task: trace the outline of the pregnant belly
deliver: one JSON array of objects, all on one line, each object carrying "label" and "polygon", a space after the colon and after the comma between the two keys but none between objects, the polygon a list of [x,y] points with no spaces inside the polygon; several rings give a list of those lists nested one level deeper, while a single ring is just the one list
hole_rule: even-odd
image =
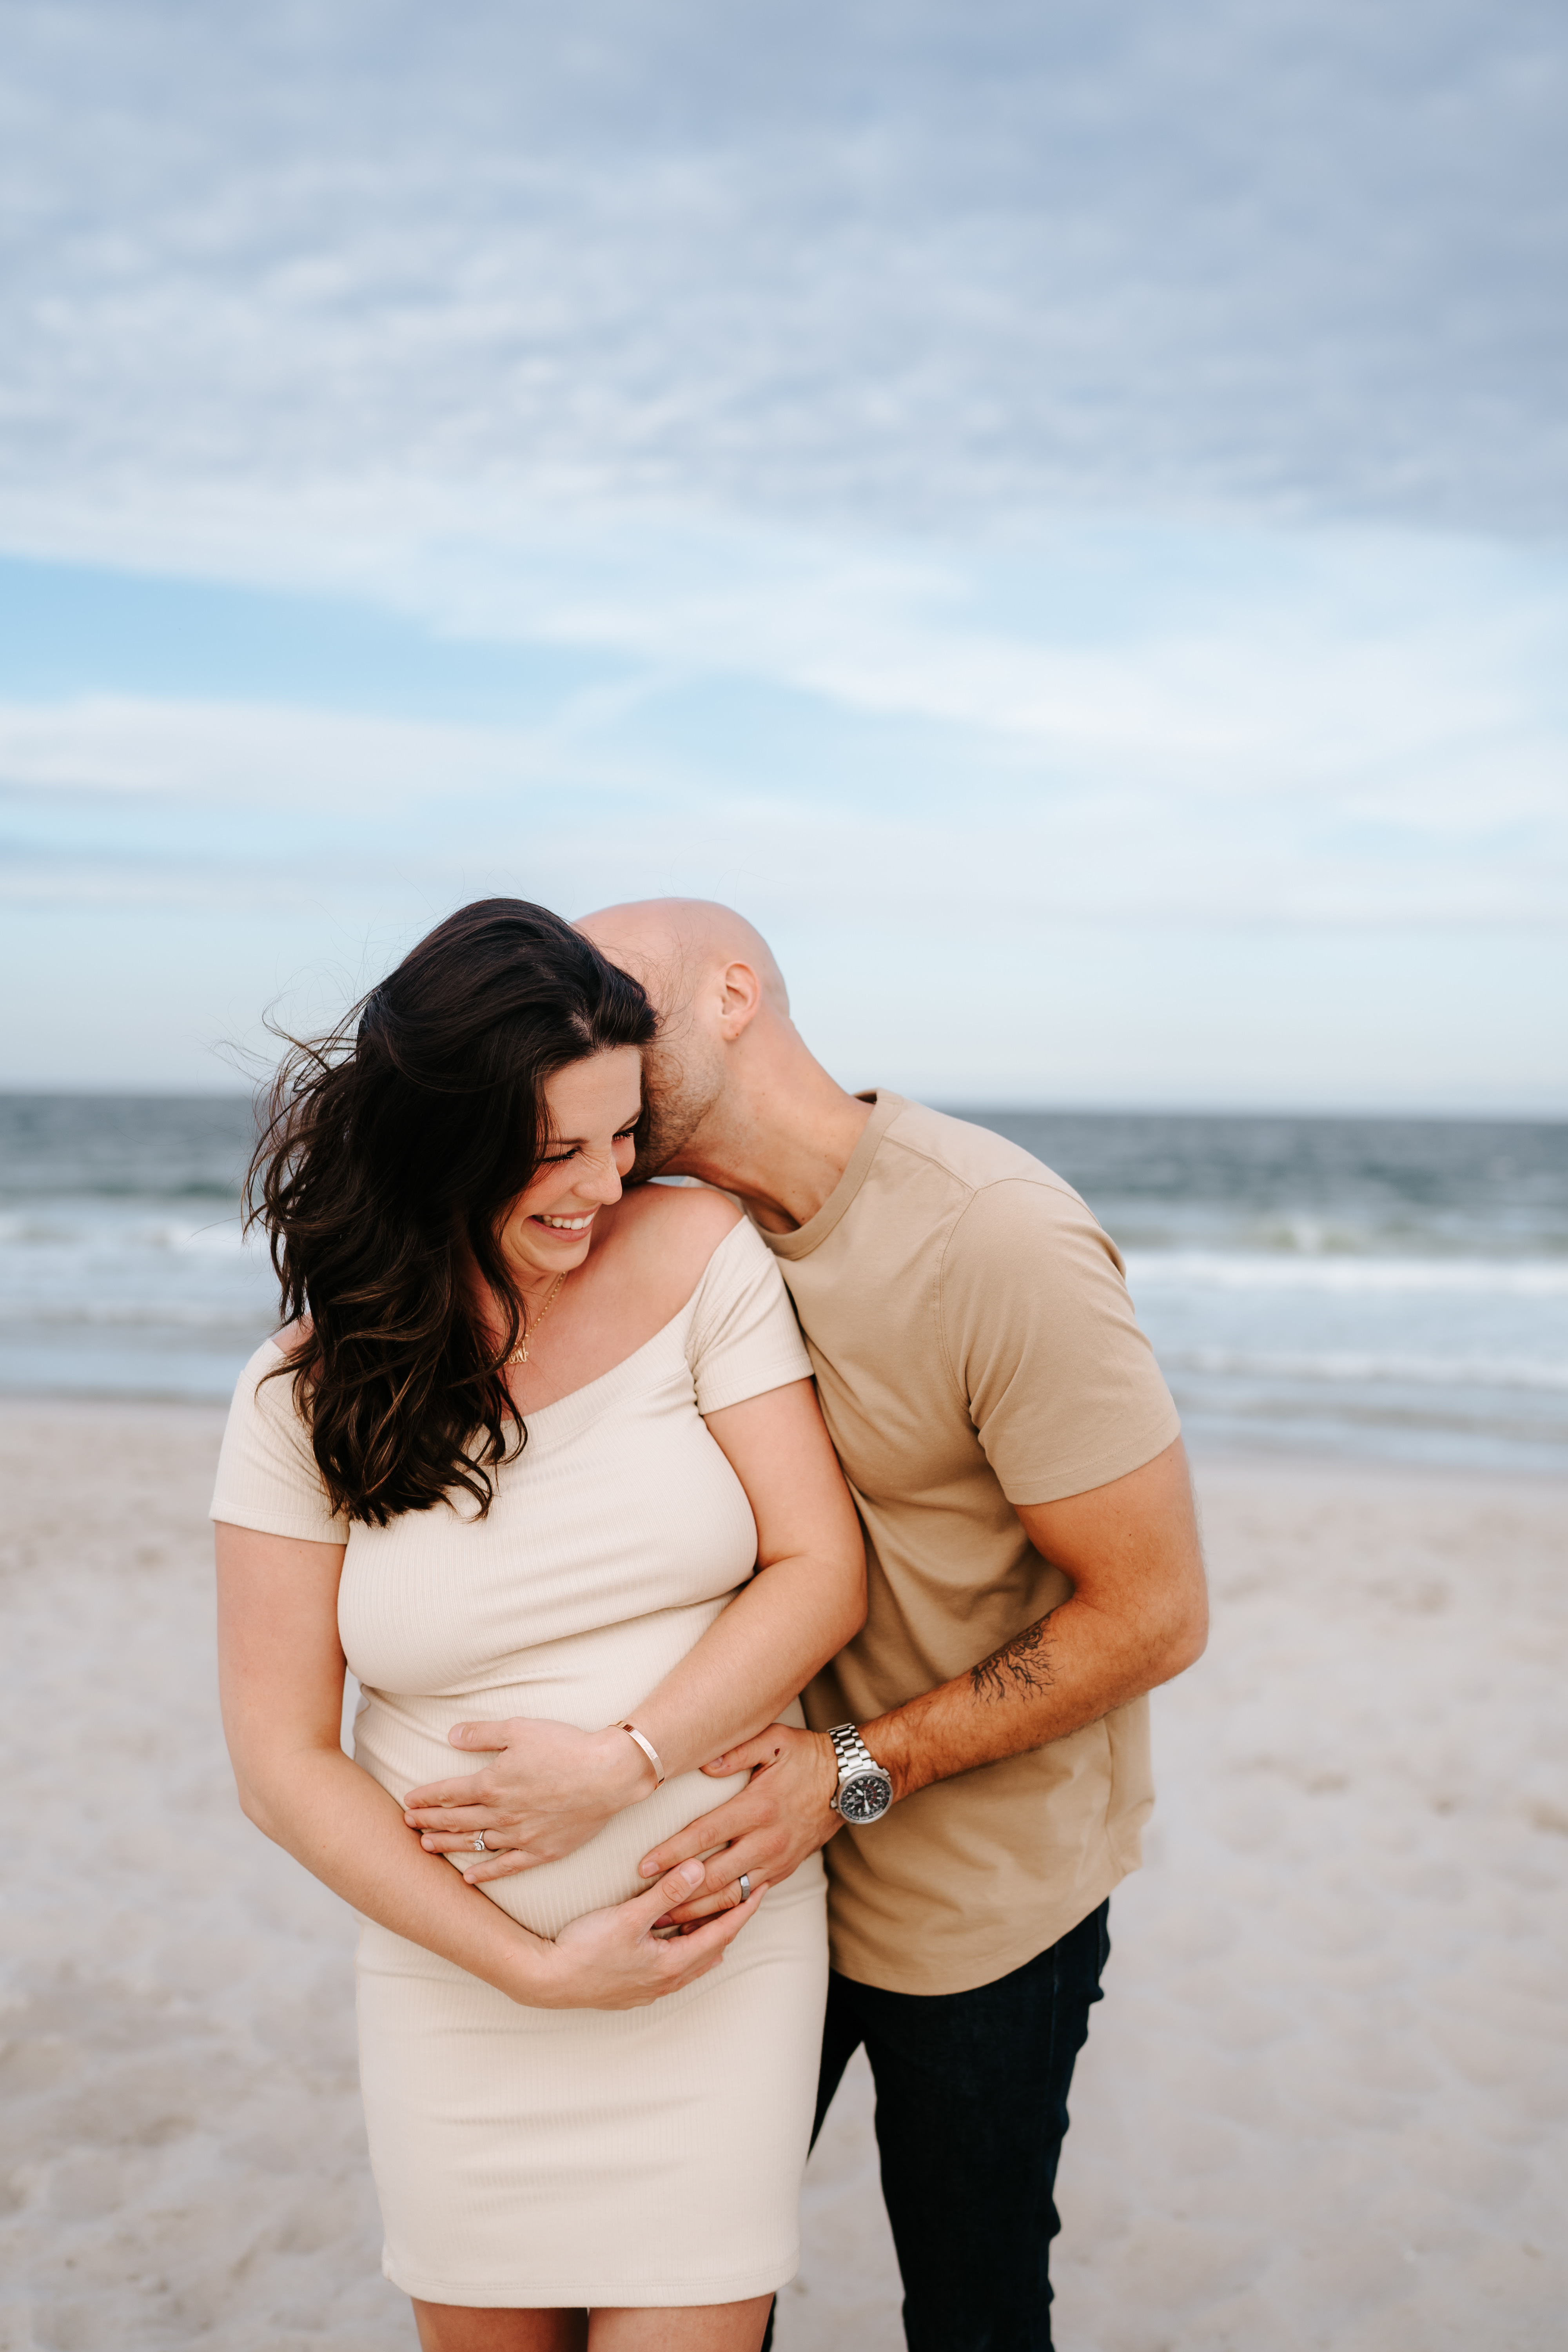
[{"label": "pregnant belly", "polygon": [[[470,1687],[427,1696],[365,1688],[354,1728],[354,1759],[401,1803],[410,1789],[483,1767],[485,1758],[450,1747],[446,1734],[458,1721],[514,1717],[563,1721],[590,1731],[630,1715],[695,1645],[726,1604],[721,1600],[658,1614],[541,1647],[510,1659]],[[744,1786],[745,1774],[714,1779],[694,1771],[673,1777],[646,1801],[626,1809],[571,1856],[485,1885],[481,1891],[524,1927],[552,1938],[573,1918],[647,1890],[637,1866],[643,1854]],[[796,1704],[786,1719],[803,1721]]]}]

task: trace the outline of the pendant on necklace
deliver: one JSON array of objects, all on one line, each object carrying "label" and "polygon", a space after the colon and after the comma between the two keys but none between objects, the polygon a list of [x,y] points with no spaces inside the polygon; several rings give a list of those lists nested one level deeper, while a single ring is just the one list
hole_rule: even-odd
[{"label": "pendant on necklace", "polygon": [[[534,1319],[534,1326],[536,1329],[549,1313],[554,1304],[565,1280],[565,1271],[557,1276],[539,1314]],[[525,1338],[508,1359],[509,1364],[525,1364],[530,1360]]]}]

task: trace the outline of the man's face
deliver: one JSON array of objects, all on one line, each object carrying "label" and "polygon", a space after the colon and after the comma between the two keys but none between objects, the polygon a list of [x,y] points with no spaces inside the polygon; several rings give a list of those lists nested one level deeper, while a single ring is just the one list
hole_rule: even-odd
[{"label": "man's face", "polygon": [[716,1104],[724,1086],[723,1051],[718,1040],[708,1036],[696,1015],[691,976],[675,961],[654,965],[636,951],[636,942],[607,936],[597,940],[603,951],[637,979],[647,990],[659,1023],[656,1041],[643,1051],[644,1115],[637,1128],[636,1158],[628,1181],[635,1184],[665,1171],[679,1172],[674,1164]]},{"label": "man's face", "polygon": [[647,1177],[679,1172],[679,1156],[718,1099],[725,1078],[700,1050],[703,1043],[689,1023],[676,1041],[669,1038],[660,1020],[658,1037],[642,1050],[642,1118],[637,1125],[637,1159],[633,1162],[629,1183],[647,1183]]}]

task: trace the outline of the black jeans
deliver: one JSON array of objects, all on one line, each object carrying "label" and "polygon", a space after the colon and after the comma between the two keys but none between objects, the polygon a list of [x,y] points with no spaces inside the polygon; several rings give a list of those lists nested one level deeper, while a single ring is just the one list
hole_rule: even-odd
[{"label": "black jeans", "polygon": [[[950,1996],[911,1996],[865,1986],[835,1973],[830,1979],[814,2143],[851,2055],[863,2042],[873,2071],[882,2188],[904,2286],[903,2315],[908,2352],[1051,2352],[1048,2248],[1059,2227],[1053,2192],[1068,2115],[1068,2092],[1110,1949],[1107,1902],[1036,1958],[992,1984]],[[772,2320],[762,2352],[772,2346]]]}]

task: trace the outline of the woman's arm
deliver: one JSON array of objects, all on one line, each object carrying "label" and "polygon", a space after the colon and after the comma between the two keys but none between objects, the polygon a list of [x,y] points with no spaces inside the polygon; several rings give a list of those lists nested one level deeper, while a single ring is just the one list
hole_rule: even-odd
[{"label": "woman's arm", "polygon": [[[635,1720],[671,1776],[704,1763],[770,1724],[862,1624],[866,1607],[864,1543],[857,1515],[823,1423],[812,1381],[804,1379],[710,1415],[707,1425],[744,1486],[758,1528],[758,1570],[683,1661],[635,1709]],[[619,1728],[585,1732],[560,1723],[512,1719],[454,1727],[452,1744],[494,1757],[483,1770],[412,1790],[405,1817],[431,1853],[461,1853],[479,1829],[500,1854],[464,1871],[475,1885],[573,1852],[617,1811],[652,1792],[654,1771],[636,1744]]]},{"label": "woman's arm", "polygon": [[409,1836],[396,1802],[342,1750],[340,1733],[345,1664],[335,1622],[342,1546],[279,1538],[222,1523],[216,1528],[220,1678],[225,1727],[243,1809],[250,1820],[362,1914],[452,1962],[527,2006],[613,2008],[641,2006],[703,1975],[723,1955],[721,1942],[689,1972],[678,1964],[690,1942],[658,1940],[649,1931],[668,1905],[648,1895],[577,1920],[552,1944],[529,1933]]},{"label": "woman's arm", "polygon": [[760,1733],[864,1624],[867,1604],[864,1538],[855,1507],[823,1422],[813,1381],[804,1380],[711,1414],[706,1423],[745,1488],[758,1528],[758,1570],[693,1650],[637,1709],[637,1720],[671,1773],[708,1762],[733,1743],[714,1735],[721,1722],[746,1719]]}]

